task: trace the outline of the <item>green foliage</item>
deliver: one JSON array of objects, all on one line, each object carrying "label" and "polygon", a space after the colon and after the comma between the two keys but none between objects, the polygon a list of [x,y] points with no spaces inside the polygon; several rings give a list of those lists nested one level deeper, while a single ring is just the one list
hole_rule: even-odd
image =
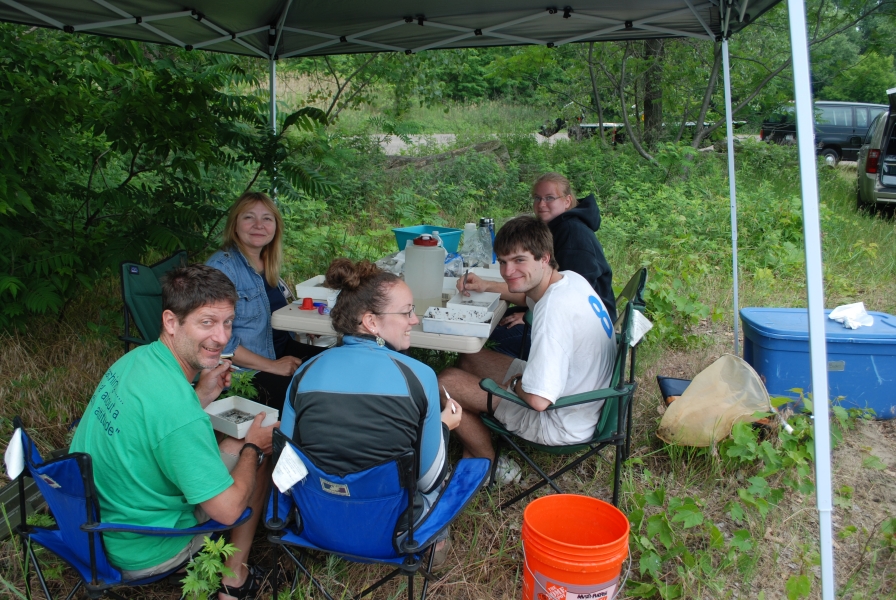
[{"label": "green foliage", "polygon": [[796,600],[809,597],[811,590],[811,583],[807,575],[794,575],[789,577],[785,585],[785,590],[788,600]]},{"label": "green foliage", "polygon": [[213,541],[206,535],[202,551],[195,555],[186,566],[186,574],[182,581],[182,589],[184,597],[190,600],[206,600],[219,589],[222,576],[234,576],[232,571],[223,563],[236,552],[237,548],[232,544],[226,543],[224,537],[220,537],[217,541]]},{"label": "green foliage", "polygon": [[896,86],[896,72],[893,55],[881,56],[871,50],[865,55],[858,59],[857,63],[844,70],[831,84],[823,88],[820,97],[825,99],[879,103],[887,103],[886,90]]},{"label": "green foliage", "polygon": [[307,107],[287,116],[275,136],[271,130],[263,96],[254,91],[259,84],[244,61],[218,54],[188,52],[90,36],[72,36],[53,31],[0,24],[0,157],[0,215],[0,328],[24,325],[27,315],[60,313],[74,297],[124,260],[169,254],[180,247],[199,254],[211,245],[230,202],[245,189],[258,182],[262,172],[276,173],[276,188],[287,197],[327,193],[330,184],[318,171],[329,166],[327,136],[318,129],[327,121],[321,110]]},{"label": "green foliage", "polygon": [[251,371],[242,370],[231,373],[231,384],[229,390],[222,394],[222,398],[233,396],[237,396],[249,399],[255,399],[258,394],[257,390],[252,380],[255,373]]},{"label": "green foliage", "polygon": [[[705,515],[706,502],[694,496],[674,496],[645,469],[643,475],[645,487],[654,489],[647,493],[633,492],[628,511],[640,580],[627,592],[633,597],[652,598],[697,597],[695,590],[704,586],[712,587],[729,572],[749,571],[757,537],[761,539],[768,514],[789,495],[809,496],[814,493],[812,421],[805,413],[788,419],[794,430],[792,435],[781,429],[772,437],[750,423],[735,423],[730,437],[717,447],[718,458],[711,458],[710,451],[700,451],[689,458],[693,468],[698,460],[711,459],[721,471],[712,481],[729,483],[714,492],[730,498],[725,508],[728,518],[740,528],[731,531],[722,523],[712,523]],[[811,581],[804,575],[790,576],[785,588],[789,598],[805,598],[811,592]],[[839,428],[846,429],[862,414],[844,411],[835,420]],[[845,486],[838,491],[838,506],[849,506],[853,490]],[[882,526],[882,544],[892,543],[895,520]],[[817,555],[804,548],[803,559],[813,565]]]}]

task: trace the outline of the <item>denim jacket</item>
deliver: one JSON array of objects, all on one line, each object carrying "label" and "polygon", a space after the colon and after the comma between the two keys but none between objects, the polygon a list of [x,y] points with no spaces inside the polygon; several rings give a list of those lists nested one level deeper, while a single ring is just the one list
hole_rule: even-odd
[{"label": "denim jacket", "polygon": [[238,293],[231,338],[223,352],[232,353],[238,345],[270,360],[276,360],[272,336],[270,304],[265,290],[263,278],[250,266],[247,260],[236,247],[215,252],[205,263],[223,272],[234,284]]}]

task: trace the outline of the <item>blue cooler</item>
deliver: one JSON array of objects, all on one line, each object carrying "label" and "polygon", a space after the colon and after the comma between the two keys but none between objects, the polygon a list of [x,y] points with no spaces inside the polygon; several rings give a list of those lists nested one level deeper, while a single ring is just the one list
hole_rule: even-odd
[{"label": "blue cooler", "polygon": [[[869,312],[874,318],[874,325],[853,330],[827,318],[831,310],[825,310],[825,328],[830,398],[846,408],[872,408],[878,419],[896,419],[896,317],[885,313]],[[799,388],[811,393],[811,380],[807,310],[782,308],[744,308],[740,312],[744,330],[744,358],[762,378],[770,395],[797,398],[798,394],[788,390]]]}]

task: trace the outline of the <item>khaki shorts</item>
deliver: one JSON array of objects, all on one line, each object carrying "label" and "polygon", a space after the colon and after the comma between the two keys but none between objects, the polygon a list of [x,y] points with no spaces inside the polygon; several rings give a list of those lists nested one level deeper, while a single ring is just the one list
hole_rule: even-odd
[{"label": "khaki shorts", "polygon": [[[523,407],[509,401],[500,401],[494,411],[494,417],[503,424],[506,429],[522,438],[535,443],[544,443],[542,413],[528,408]],[[516,358],[509,367],[502,384],[509,387],[509,383],[515,376],[523,374],[526,367],[526,362]]]},{"label": "khaki shorts", "polygon": [[[146,578],[169,571],[186,562],[203,548],[205,538],[208,534],[202,533],[195,535],[181,551],[171,558],[154,566],[136,570],[121,570],[122,576],[124,581],[132,581]],[[237,455],[221,452],[220,454],[222,461],[230,473],[234,469],[239,459]],[[199,504],[194,508],[194,516],[199,524],[204,523],[210,520],[209,516]]]}]

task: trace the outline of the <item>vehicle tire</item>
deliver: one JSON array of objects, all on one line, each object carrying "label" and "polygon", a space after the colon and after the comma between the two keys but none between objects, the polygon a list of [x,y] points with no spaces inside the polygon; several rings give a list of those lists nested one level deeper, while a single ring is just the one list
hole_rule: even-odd
[{"label": "vehicle tire", "polygon": [[859,212],[869,212],[869,208],[868,203],[866,203],[862,197],[858,184],[856,186],[856,207]]},{"label": "vehicle tire", "polygon": [[826,165],[830,167],[836,167],[840,160],[840,155],[835,149],[831,148],[827,148],[823,150],[821,155],[823,158]]}]

